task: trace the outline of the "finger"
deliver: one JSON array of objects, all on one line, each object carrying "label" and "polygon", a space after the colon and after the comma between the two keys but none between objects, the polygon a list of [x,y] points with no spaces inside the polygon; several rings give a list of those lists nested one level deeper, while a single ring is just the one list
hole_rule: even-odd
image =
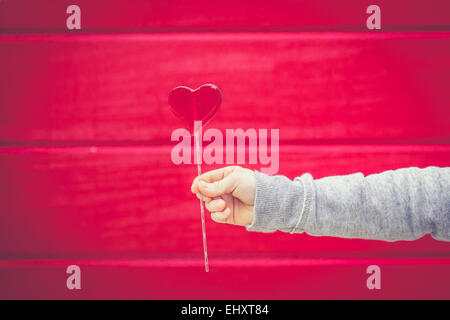
[{"label": "finger", "polygon": [[198,176],[194,179],[192,184],[191,187],[191,192],[194,193],[199,193],[198,184],[200,180],[211,183],[217,181],[221,180],[233,172],[239,167],[237,166],[229,166],[223,168],[212,170],[205,173],[200,176]]},{"label": "finger", "polygon": [[227,207],[224,211],[211,213],[211,217],[215,222],[222,223],[226,223],[231,213],[231,209]]},{"label": "finger", "polygon": [[202,180],[199,181],[198,186],[200,192],[205,195],[209,197],[216,197],[220,196],[224,194],[231,193],[233,192],[237,185],[237,174],[230,174],[223,179],[212,183],[208,183]]},{"label": "finger", "polygon": [[212,199],[212,198],[206,196],[198,192],[199,193],[196,193],[197,198],[205,202],[205,203],[209,203]]},{"label": "finger", "polygon": [[236,170],[236,166],[229,166],[222,168],[218,169],[209,171],[203,174],[199,177],[199,181],[200,180],[210,183],[221,180],[223,179],[234,171]]},{"label": "finger", "polygon": [[206,207],[208,211],[213,212],[220,212],[224,210],[226,206],[226,204],[224,200],[222,199],[215,199],[205,204]]},{"label": "finger", "polygon": [[198,187],[199,177],[196,177],[193,181],[191,187],[191,192],[193,193],[197,193],[199,192]]}]

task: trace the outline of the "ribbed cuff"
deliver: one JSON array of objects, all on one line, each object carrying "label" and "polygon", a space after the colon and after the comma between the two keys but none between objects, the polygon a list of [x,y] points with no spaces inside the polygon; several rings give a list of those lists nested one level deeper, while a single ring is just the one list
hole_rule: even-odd
[{"label": "ribbed cuff", "polygon": [[246,227],[248,231],[271,232],[278,230],[286,232],[297,233],[303,232],[301,227],[304,225],[309,213],[313,208],[313,201],[314,197],[313,186],[313,179],[311,175],[307,173],[298,178],[293,181],[283,176],[270,176],[263,174],[255,170],[256,184],[256,190],[254,212],[254,216],[252,224]]}]

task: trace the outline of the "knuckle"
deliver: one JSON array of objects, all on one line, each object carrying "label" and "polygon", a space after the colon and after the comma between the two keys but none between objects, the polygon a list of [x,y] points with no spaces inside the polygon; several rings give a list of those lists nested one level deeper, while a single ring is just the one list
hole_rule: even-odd
[{"label": "knuckle", "polygon": [[237,172],[242,169],[240,166],[237,166],[235,165],[231,167],[232,172],[230,173],[232,174],[236,172]]},{"label": "knuckle", "polygon": [[236,180],[239,176],[239,172],[235,171],[233,171],[230,175],[230,177],[234,180]]},{"label": "knuckle", "polygon": [[223,192],[224,184],[223,185],[223,180],[219,180],[221,181],[217,181],[213,183],[213,190],[217,193],[221,193]]},{"label": "knuckle", "polygon": [[234,190],[234,187],[238,182],[240,178],[241,177],[239,172],[232,172],[230,176],[230,180],[233,185],[232,186]]}]

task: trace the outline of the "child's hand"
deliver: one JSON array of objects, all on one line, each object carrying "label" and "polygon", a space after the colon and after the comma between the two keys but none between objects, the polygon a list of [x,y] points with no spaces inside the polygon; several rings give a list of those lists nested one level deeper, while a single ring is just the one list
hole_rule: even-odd
[{"label": "child's hand", "polygon": [[249,225],[253,222],[253,213],[256,187],[255,184],[255,173],[251,170],[242,168],[238,166],[227,167],[207,172],[194,179],[190,190],[200,198],[202,194],[207,209],[211,212],[211,218],[217,222],[226,223],[244,226]]}]

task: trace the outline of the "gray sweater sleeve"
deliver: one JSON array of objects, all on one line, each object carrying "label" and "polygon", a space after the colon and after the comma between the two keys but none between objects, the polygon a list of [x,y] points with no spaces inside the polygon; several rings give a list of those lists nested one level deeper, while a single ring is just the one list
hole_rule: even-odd
[{"label": "gray sweater sleeve", "polygon": [[417,239],[429,233],[436,239],[450,241],[450,168],[428,167],[424,169],[412,167],[365,176],[361,173],[339,176],[333,176],[315,180],[307,173],[292,180],[282,176],[269,176],[256,171],[256,191],[253,223],[246,228],[250,231],[273,232],[277,230],[293,233],[305,232],[311,235],[384,240],[388,241]]}]

